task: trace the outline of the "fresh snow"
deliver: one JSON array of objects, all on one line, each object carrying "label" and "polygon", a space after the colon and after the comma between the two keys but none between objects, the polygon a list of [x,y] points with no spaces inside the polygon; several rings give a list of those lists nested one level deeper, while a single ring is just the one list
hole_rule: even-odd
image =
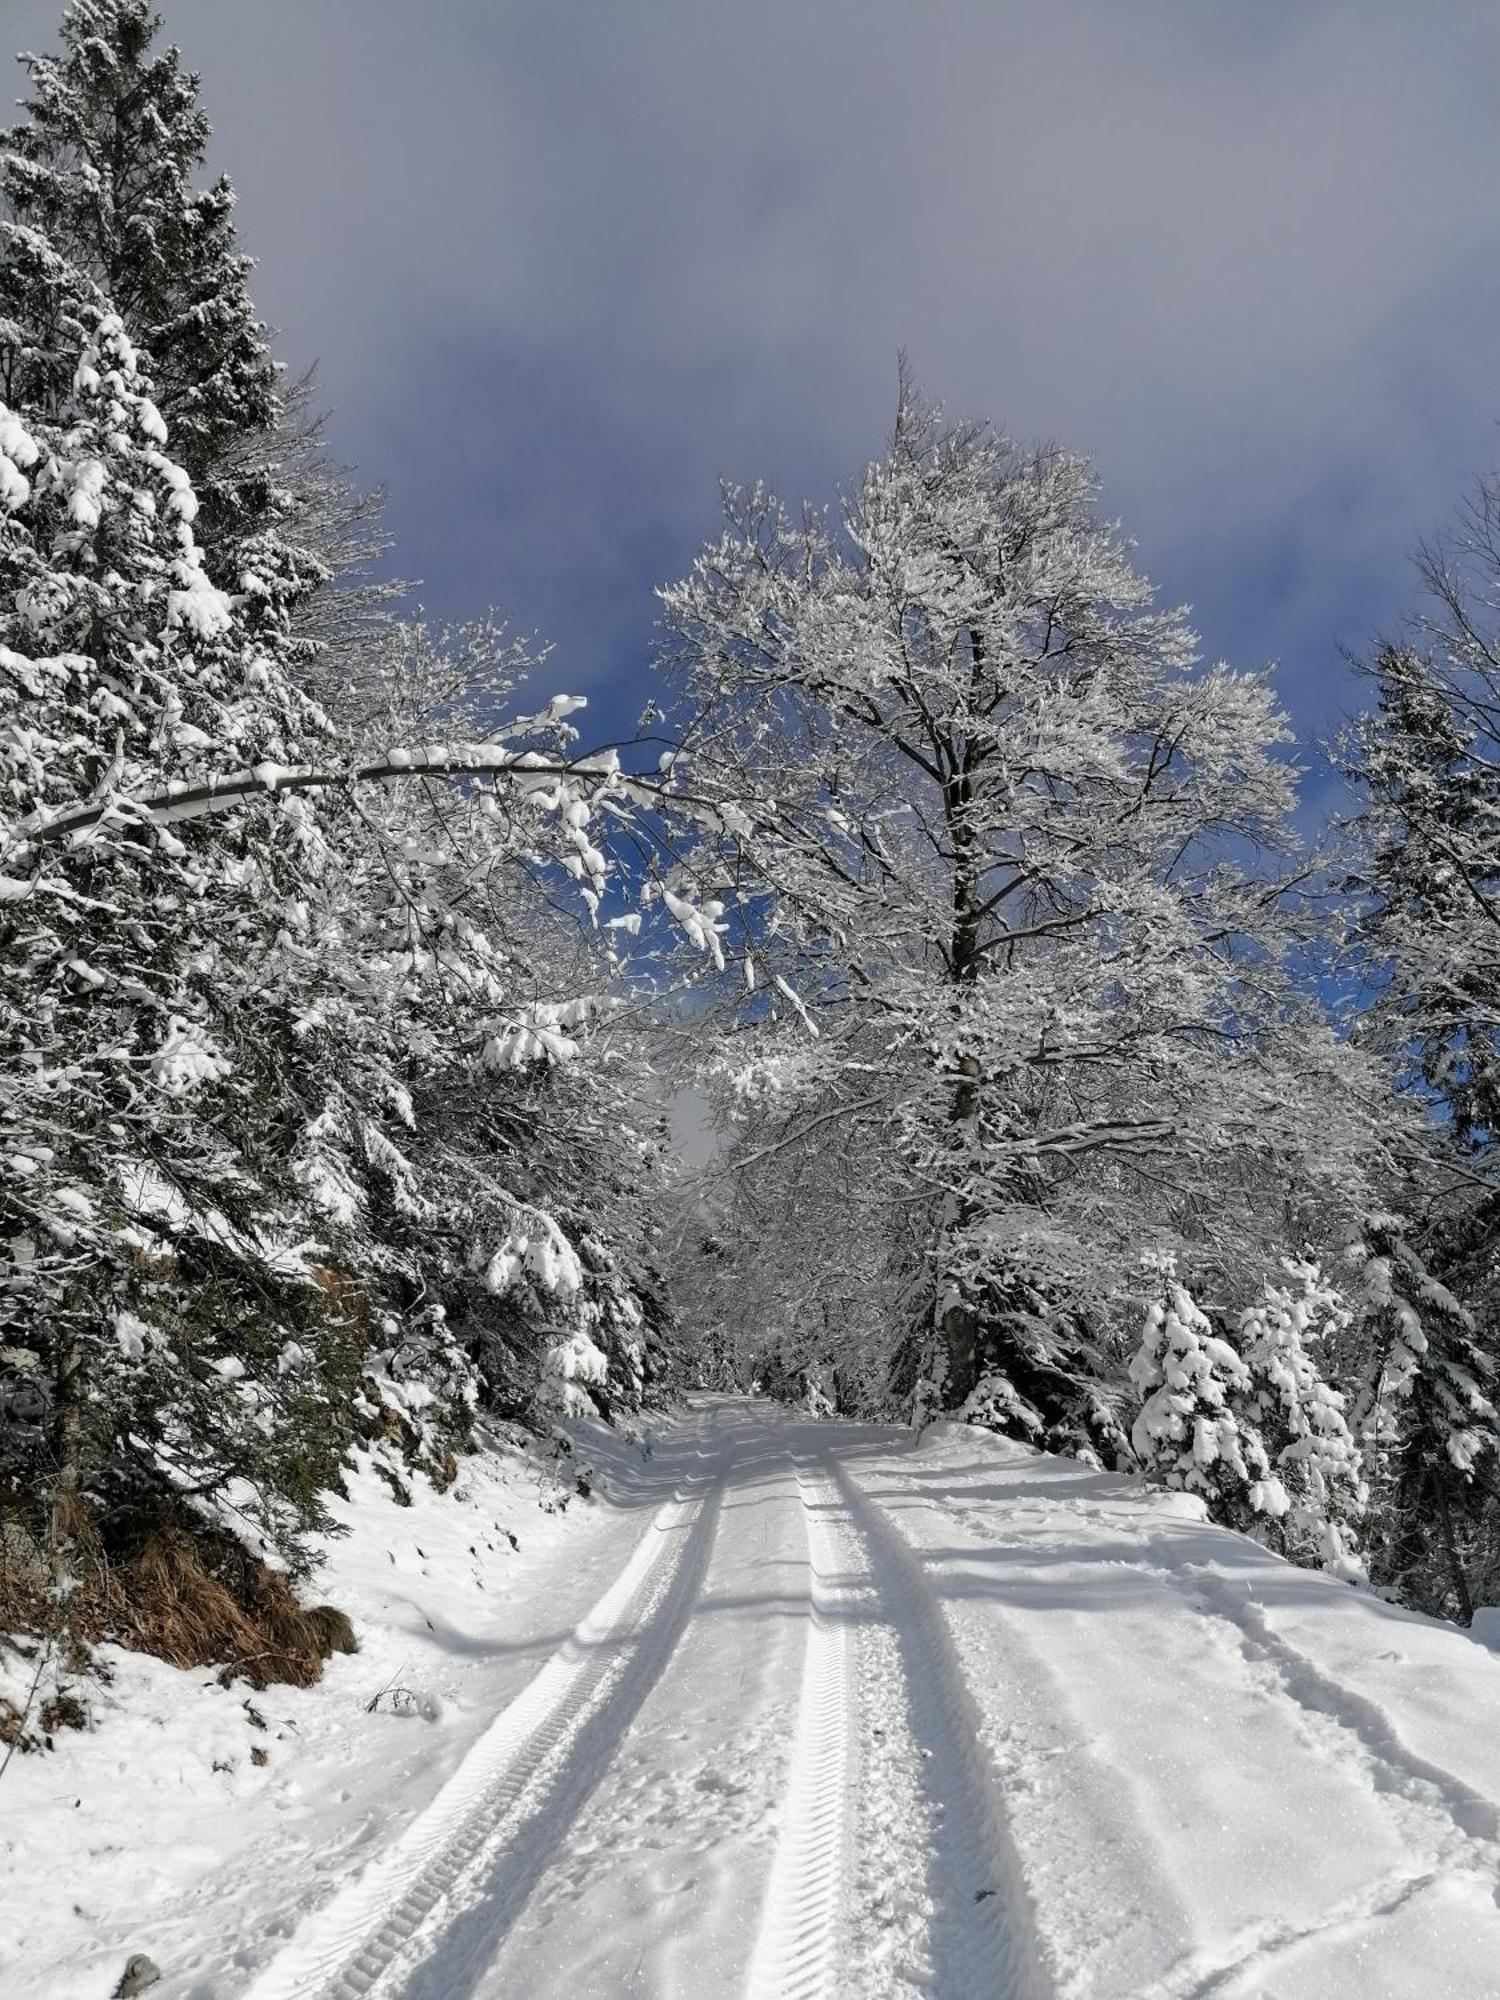
[{"label": "fresh snow", "polygon": [[1486,1645],[1206,1523],[1201,1504],[953,1424],[911,1432],[800,1416],[758,1399],[699,1397],[651,1443],[576,1424],[560,1471],[516,1447],[465,1461],[456,1495],[417,1491],[402,1509],[368,1467],[355,1477],[318,1591],[355,1614],[365,1645],[310,1690],[249,1690],[116,1652],[88,1734],[59,1734],[55,1753],[14,1759],[0,1786],[0,1987],[10,2000],[103,2000],[134,1950],[162,1966],[161,2000],[679,1996],[866,2000],[1144,1996],[1339,2000],[1500,1993],[1500,1657]]}]

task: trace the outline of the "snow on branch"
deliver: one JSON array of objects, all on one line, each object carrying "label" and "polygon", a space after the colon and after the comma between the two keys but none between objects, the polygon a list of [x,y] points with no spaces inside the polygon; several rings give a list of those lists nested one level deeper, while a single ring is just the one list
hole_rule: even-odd
[{"label": "snow on branch", "polygon": [[86,832],[109,819],[132,817],[158,826],[223,811],[256,796],[324,790],[347,784],[395,782],[413,777],[482,775],[508,778],[529,789],[541,789],[550,781],[577,779],[612,781],[619,768],[615,752],[574,760],[546,759],[534,753],[518,753],[491,742],[395,746],[372,759],[346,767],[290,766],[267,762],[195,783],[176,782],[142,799],[107,798],[32,816],[15,829],[23,840],[40,845]]}]

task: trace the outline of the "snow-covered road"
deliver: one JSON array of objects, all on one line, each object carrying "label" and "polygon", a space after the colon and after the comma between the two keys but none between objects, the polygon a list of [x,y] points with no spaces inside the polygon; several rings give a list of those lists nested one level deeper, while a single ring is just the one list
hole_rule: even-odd
[{"label": "snow-covered road", "polygon": [[[259,1692],[115,1651],[92,1699],[97,1727],[13,1764],[0,1797],[0,1992],[17,2000],[106,2000],[130,1951],[148,1950],[163,1970],[158,2000],[617,2000],[1008,2000],[1500,1998],[1500,1658],[1463,1634],[1281,1561],[1202,1520],[1197,1504],[951,1425],[924,1434],[802,1418],[761,1400],[700,1397],[661,1431],[648,1458],[628,1436],[580,1425],[562,1485],[525,1454],[471,1459],[453,1495],[416,1491],[403,1507],[368,1467],[354,1475],[322,1584],[357,1616],[365,1647],[312,1689]],[[404,1710],[372,1694],[397,1684],[415,1692]]]},{"label": "snow-covered road", "polygon": [[623,1569],[396,1841],[313,1914],[247,1990],[254,2000],[361,1994],[447,2000],[463,1996],[795,1996],[1224,1995],[1500,1995],[1500,1660],[1462,1635],[1280,1562],[1199,1520],[1195,1506],[949,1426],[913,1445],[906,1433],[801,1419],[752,1400],[703,1399],[664,1439],[634,1497],[643,1526]]}]

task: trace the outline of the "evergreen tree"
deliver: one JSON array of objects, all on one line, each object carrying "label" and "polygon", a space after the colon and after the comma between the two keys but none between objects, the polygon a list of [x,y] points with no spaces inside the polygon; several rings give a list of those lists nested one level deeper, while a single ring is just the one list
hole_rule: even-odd
[{"label": "evergreen tree", "polygon": [[[142,1471],[215,1481],[277,1466],[269,1488],[308,1498],[318,1454],[298,1434],[307,1417],[300,1386],[280,1361],[308,1313],[295,1241],[255,1166],[285,1094],[262,1094],[281,1018],[261,978],[269,928],[305,876],[296,821],[269,804],[228,824],[146,827],[133,801],[230,766],[296,763],[317,739],[319,722],[284,674],[263,621],[252,635],[205,570],[195,530],[196,500],[184,470],[168,455],[166,428],[119,318],[106,315],[75,359],[70,397],[51,418],[4,411],[7,505],[0,531],[0,664],[14,689],[11,719],[1,739],[6,937],[4,1004],[5,1232],[19,1248],[9,1301],[56,1389],[58,1493],[68,1513],[89,1473]],[[106,809],[70,855],[37,838],[50,812],[86,797]]]},{"label": "evergreen tree", "polygon": [[1372,669],[1377,709],[1355,732],[1352,774],[1368,795],[1366,855],[1355,885],[1361,896],[1359,939],[1387,972],[1379,1010],[1387,1043],[1418,1089],[1441,1104],[1456,1145],[1474,1156],[1487,1154],[1500,1132],[1500,954],[1493,943],[1500,900],[1500,737],[1492,733],[1493,699],[1500,690],[1500,675],[1485,662],[1471,672],[1453,651],[1391,645],[1382,648]]},{"label": "evergreen tree", "polygon": [[1216,1519],[1242,1528],[1261,1515],[1279,1521],[1290,1505],[1284,1486],[1271,1467],[1265,1445],[1246,1406],[1252,1378],[1243,1357],[1217,1334],[1167,1257],[1150,1266],[1157,1281],[1140,1344],[1128,1370],[1141,1401],[1130,1435],[1141,1468],[1171,1487],[1202,1495]]},{"label": "evergreen tree", "polygon": [[[157,400],[171,431],[174,453],[200,498],[207,544],[220,556],[243,550],[277,515],[276,497],[266,476],[237,467],[246,437],[274,432],[279,420],[277,372],[247,290],[252,261],[235,245],[233,185],[222,175],[205,188],[193,185],[204,166],[210,127],[200,106],[198,78],[184,68],[178,48],[153,49],[162,19],[146,0],[72,0],[63,17],[58,55],[24,57],[32,91],[0,154],[0,186],[11,221],[43,240],[107,298],[149,360]],[[48,380],[32,383],[18,400],[39,409],[67,385],[53,367]]]},{"label": "evergreen tree", "polygon": [[1500,1520],[1493,1440],[1500,1231],[1500,929],[1500,635],[1493,615],[1500,570],[1500,481],[1480,484],[1452,529],[1418,552],[1424,597],[1402,641],[1381,645],[1368,667],[1376,705],[1348,734],[1346,767],[1364,802],[1353,824],[1353,944],[1371,1000],[1360,1028],[1430,1113],[1428,1129],[1409,1141],[1397,1195],[1405,1221],[1383,1217],[1366,1229],[1357,1255],[1365,1288],[1358,1427],[1368,1450],[1379,1529],[1372,1555],[1376,1574],[1428,1608],[1466,1616],[1476,1592],[1491,1593],[1500,1579]]},{"label": "evergreen tree", "polygon": [[[427,1464],[440,1465],[476,1405],[637,1404],[669,1366],[648,1199],[656,1164],[638,1109],[651,1091],[623,1030],[608,1028],[606,937],[557,911],[558,886],[575,880],[585,920],[607,886],[590,795],[616,783],[611,759],[566,776],[569,700],[511,724],[515,778],[505,799],[477,787],[439,804],[425,792],[277,794],[277,775],[333,754],[322,718],[287,672],[286,609],[245,608],[208,579],[197,537],[195,497],[119,318],[106,315],[75,361],[72,398],[49,420],[0,409],[0,665],[15,690],[13,720],[1,739],[4,960],[1,1220],[16,1262],[6,1300],[17,1338],[54,1394],[53,1468],[36,1471],[62,1522],[130,1506],[167,1485],[208,1497],[237,1491],[288,1552],[373,1406]],[[230,813],[153,818],[141,802],[249,767],[264,776]],[[97,810],[65,841],[48,824],[83,798]],[[614,1045],[597,1068],[583,1052],[608,1036]]]},{"label": "evergreen tree", "polygon": [[1357,1300],[1367,1365],[1351,1415],[1376,1503],[1378,1534],[1372,1553],[1375,1578],[1393,1586],[1409,1601],[1445,1615],[1473,1616],[1476,1580],[1493,1573],[1495,1539],[1500,1527],[1500,1418],[1495,1407],[1496,1368],[1473,1315],[1430,1271],[1394,1216],[1374,1217],[1348,1255],[1358,1278]]},{"label": "evergreen tree", "polygon": [[1368,1497],[1357,1447],[1346,1418],[1344,1396],[1327,1381],[1320,1362],[1349,1323],[1350,1311],[1314,1261],[1285,1260],[1286,1284],[1265,1283],[1261,1299],[1247,1310],[1241,1323],[1240,1350],[1250,1381],[1249,1406],[1274,1470],[1291,1502],[1279,1525],[1278,1541],[1288,1554],[1309,1557],[1338,1575],[1361,1576],[1356,1537]]},{"label": "evergreen tree", "polygon": [[25,58],[32,87],[25,117],[0,147],[6,257],[0,271],[0,331],[5,331],[7,293],[23,297],[26,309],[3,343],[11,405],[50,409],[67,393],[69,362],[85,329],[53,326],[45,309],[45,288],[29,265],[50,256],[94,287],[94,310],[117,309],[148,362],[175,452],[200,498],[205,562],[216,584],[247,596],[247,608],[273,597],[292,601],[292,663],[300,680],[341,722],[358,727],[378,706],[378,687],[406,633],[387,622],[408,585],[377,570],[388,549],[379,494],[362,493],[329,453],[310,375],[286,387],[247,289],[254,262],[236,246],[233,185],[223,176],[199,187],[210,129],[198,99],[198,83],[175,46],[157,47],[162,19],[144,0],[78,0],[65,11],[58,55]]}]

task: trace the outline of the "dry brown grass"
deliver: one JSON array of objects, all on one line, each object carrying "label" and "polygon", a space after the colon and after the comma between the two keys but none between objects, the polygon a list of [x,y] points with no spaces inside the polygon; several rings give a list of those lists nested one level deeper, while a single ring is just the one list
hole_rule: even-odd
[{"label": "dry brown grass", "polygon": [[7,1510],[0,1497],[0,1631],[39,1631],[49,1614],[51,1573],[46,1552],[17,1515]]},{"label": "dry brown grass", "polygon": [[355,1650],[354,1632],[346,1616],[329,1606],[303,1607],[289,1583],[230,1537],[168,1520],[151,1525],[134,1551],[109,1567],[102,1580],[98,1637],[109,1637],[183,1667],[219,1665],[223,1681],[242,1676],[257,1688],[277,1681],[305,1687],[316,1681],[330,1652]]},{"label": "dry brown grass", "polygon": [[[256,1688],[277,1682],[305,1686],[317,1681],[331,1652],[357,1650],[353,1628],[345,1614],[330,1606],[304,1606],[287,1580],[222,1531],[201,1524],[183,1511],[164,1508],[103,1533],[93,1527],[75,1537],[69,1563],[82,1580],[66,1603],[70,1650],[108,1640],[188,1668],[216,1666],[224,1682],[241,1676]],[[0,1629],[45,1633],[56,1612],[48,1598],[45,1553],[15,1515],[0,1512]]]}]

